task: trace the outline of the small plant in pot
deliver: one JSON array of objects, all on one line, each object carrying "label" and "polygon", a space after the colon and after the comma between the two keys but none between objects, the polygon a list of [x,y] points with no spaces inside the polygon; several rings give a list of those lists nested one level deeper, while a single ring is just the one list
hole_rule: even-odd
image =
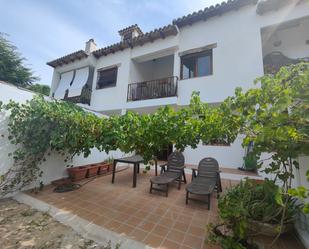
[{"label": "small plant in pot", "polygon": [[86,177],[88,178],[91,177],[96,176],[98,173],[100,166],[99,164],[92,164],[87,167],[88,169]]},{"label": "small plant in pot", "polygon": [[252,172],[256,171],[258,162],[258,157],[253,153],[252,152],[248,153],[244,158],[243,156],[244,163],[244,167],[241,169],[247,171],[252,171]]},{"label": "small plant in pot", "polygon": [[114,161],[113,157],[109,157],[102,162],[98,164],[99,168],[98,173],[100,175],[108,173],[111,169],[113,164],[113,159]]},{"label": "small plant in pot", "polygon": [[108,166],[107,171],[111,171],[113,165],[114,159],[111,155],[109,158],[108,156],[108,158],[104,160],[104,162],[107,166],[107,168]]},{"label": "small plant in pot", "polygon": [[73,167],[67,168],[67,169],[69,176],[72,180],[73,181],[78,181],[82,180],[86,177],[88,169],[86,166],[81,166],[77,167]]}]

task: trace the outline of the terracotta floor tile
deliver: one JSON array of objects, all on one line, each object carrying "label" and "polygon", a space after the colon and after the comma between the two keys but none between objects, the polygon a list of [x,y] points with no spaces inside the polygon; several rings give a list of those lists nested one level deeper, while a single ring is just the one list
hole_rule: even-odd
[{"label": "terracotta floor tile", "polygon": [[167,235],[166,237],[170,240],[174,241],[181,244],[182,243],[184,239],[186,234],[183,232],[182,232],[175,230],[171,230]]},{"label": "terracotta floor tile", "polygon": [[160,220],[159,223],[160,225],[165,226],[170,228],[174,226],[172,225],[174,225],[176,221],[171,219],[166,218],[166,219],[164,218]]},{"label": "terracotta floor tile", "polygon": [[114,220],[110,220],[112,221],[107,222],[104,226],[107,228],[111,230],[115,230],[116,229],[121,225],[123,224],[119,222]]},{"label": "terracotta floor tile", "polygon": [[179,222],[186,223],[190,223],[192,219],[192,215],[186,215],[182,214],[178,216],[177,221]]},{"label": "terracotta floor tile", "polygon": [[200,237],[204,237],[206,232],[206,229],[201,228],[197,226],[195,226],[191,224],[187,232],[187,233],[192,235],[195,236]]},{"label": "terracotta floor tile", "polygon": [[198,249],[201,248],[204,241],[204,239],[194,236],[187,234],[186,235],[184,239],[183,244],[188,246],[194,248]]},{"label": "terracotta floor tile", "polygon": [[[192,249],[192,247],[189,247],[185,245],[181,245],[180,249]],[[206,248],[205,247],[205,249],[206,249]],[[208,248],[207,247],[207,249],[208,249]]]},{"label": "terracotta floor tile", "polygon": [[168,210],[164,216],[166,218],[174,220],[178,220],[176,219],[178,218],[180,214],[177,212],[170,210],[169,211]]},{"label": "terracotta floor tile", "polygon": [[164,226],[158,225],[156,225],[152,231],[151,232],[151,233],[164,237],[167,235],[170,230],[170,229]]},{"label": "terracotta floor tile", "polygon": [[141,229],[149,232],[152,231],[152,230],[155,226],[157,224],[150,222],[145,221],[143,222],[138,225],[138,229],[139,228]]},{"label": "terracotta floor tile", "polygon": [[115,229],[116,232],[127,236],[133,232],[134,229],[135,231],[135,227],[125,224],[123,224],[121,225]]},{"label": "terracotta floor tile", "polygon": [[[155,172],[151,171],[146,174],[138,174],[137,188],[132,188],[132,167],[127,170],[117,173],[115,184],[111,184],[111,175],[97,178],[75,191],[64,193],[57,193],[53,192],[54,186],[46,186],[44,190],[38,194],[26,192],[32,196],[49,204],[53,205],[105,228],[119,233],[123,233],[133,239],[140,241],[146,240],[153,245],[157,247],[161,245],[165,247],[185,249],[199,249],[203,247],[205,249],[218,249],[218,247],[203,246],[204,231],[208,223],[218,221],[217,206],[218,201],[213,195],[211,198],[211,210],[207,210],[207,205],[198,202],[190,201],[188,206],[185,203],[185,191],[183,183],[181,190],[177,190],[177,186],[171,186],[168,198],[159,195],[149,194],[149,178],[153,176]],[[277,248],[282,249],[304,249],[293,236],[284,236],[278,240]],[[222,179],[222,184],[224,189],[238,183],[234,181]],[[260,238],[264,244],[270,242],[266,239]],[[190,175],[186,178],[190,182]],[[182,244],[178,241],[182,239]],[[174,244],[180,244],[180,246]]]},{"label": "terracotta floor tile", "polygon": [[147,221],[155,223],[159,221],[161,218],[160,216],[152,214],[150,214],[144,218],[146,219],[144,220],[148,220]]},{"label": "terracotta floor tile", "polygon": [[138,218],[143,219],[148,216],[149,212],[142,210],[138,210],[138,212],[134,213],[134,216]]},{"label": "terracotta floor tile", "polygon": [[90,212],[86,214],[83,218],[91,222],[95,220],[96,218],[97,220],[98,215],[96,215],[92,213],[90,213]]},{"label": "terracotta floor tile", "polygon": [[127,214],[118,212],[118,213],[113,219],[119,222],[123,223],[130,219],[132,217],[128,215]]},{"label": "terracotta floor tile", "polygon": [[152,211],[152,213],[157,215],[160,216],[164,216],[166,214],[167,210],[163,208],[159,208],[161,207],[157,208],[156,209]]},{"label": "terracotta floor tile", "polygon": [[142,223],[143,220],[133,216],[132,216],[125,222],[128,224],[133,226],[137,226]]},{"label": "terracotta floor tile", "polygon": [[163,237],[156,235],[150,233],[143,241],[143,243],[152,247],[157,248],[160,246],[164,239]]},{"label": "terracotta floor tile", "polygon": [[188,228],[189,228],[189,224],[188,223],[176,222],[173,227],[173,229],[183,232],[187,232]]},{"label": "terracotta floor tile", "polygon": [[205,228],[207,226],[208,222],[203,220],[204,219],[194,219],[196,218],[192,219],[190,224],[194,225],[195,226],[202,228]]},{"label": "terracotta floor tile", "polygon": [[129,235],[132,239],[142,242],[146,237],[148,234],[148,232],[140,229],[138,228],[137,228],[133,230]]},{"label": "terracotta floor tile", "polygon": [[159,248],[162,249],[180,249],[181,245],[180,244],[175,242],[168,239],[165,239],[162,244],[161,244]]},{"label": "terracotta floor tile", "polygon": [[98,216],[93,222],[98,225],[101,226],[103,226],[112,220],[104,216]]}]

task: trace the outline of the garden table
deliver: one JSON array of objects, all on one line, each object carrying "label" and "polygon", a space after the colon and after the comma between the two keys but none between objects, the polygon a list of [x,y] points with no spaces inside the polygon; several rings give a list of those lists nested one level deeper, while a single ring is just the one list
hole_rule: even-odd
[{"label": "garden table", "polygon": [[[114,159],[113,166],[112,179],[112,183],[114,183],[115,178],[116,166],[118,162],[126,163],[135,165],[134,166],[133,171],[133,188],[137,187],[136,186],[137,173],[139,173],[140,169],[140,162],[141,164],[144,160],[142,156],[138,155],[133,155],[135,156],[131,156],[122,158]],[[157,176],[157,162],[156,158],[154,158],[155,164],[155,173]]]}]

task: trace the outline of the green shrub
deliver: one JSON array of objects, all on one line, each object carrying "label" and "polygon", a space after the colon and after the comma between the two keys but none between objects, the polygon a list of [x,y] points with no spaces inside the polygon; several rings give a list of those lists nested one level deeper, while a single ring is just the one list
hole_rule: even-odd
[{"label": "green shrub", "polygon": [[[283,225],[285,225],[292,222],[296,213],[298,212],[299,206],[295,204],[295,199],[290,196],[283,193],[281,188],[272,181],[267,179],[259,184],[256,180],[247,179],[236,186],[227,191],[227,193],[219,199],[218,205],[221,222],[217,225],[211,224],[209,228],[210,235],[209,237],[209,241],[221,244],[224,249],[253,248],[257,248],[252,241],[252,236],[256,235],[250,228],[250,219],[261,223],[276,224],[279,229],[281,224],[281,219],[283,219]],[[224,232],[221,228],[225,228]]]}]

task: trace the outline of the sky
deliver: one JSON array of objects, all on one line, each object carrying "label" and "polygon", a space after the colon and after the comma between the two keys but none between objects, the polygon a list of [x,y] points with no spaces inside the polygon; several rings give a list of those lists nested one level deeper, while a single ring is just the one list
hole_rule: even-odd
[{"label": "sky", "polygon": [[24,64],[31,68],[36,76],[40,77],[39,83],[51,85],[53,69],[45,63],[70,53],[84,48],[87,40],[93,38],[99,48],[121,41],[117,31],[133,24],[138,24],[141,29],[145,32],[170,24],[174,19],[217,3],[219,3],[223,0],[0,0],[0,32],[8,35],[7,39],[11,41],[18,49],[22,56],[28,60]]}]

